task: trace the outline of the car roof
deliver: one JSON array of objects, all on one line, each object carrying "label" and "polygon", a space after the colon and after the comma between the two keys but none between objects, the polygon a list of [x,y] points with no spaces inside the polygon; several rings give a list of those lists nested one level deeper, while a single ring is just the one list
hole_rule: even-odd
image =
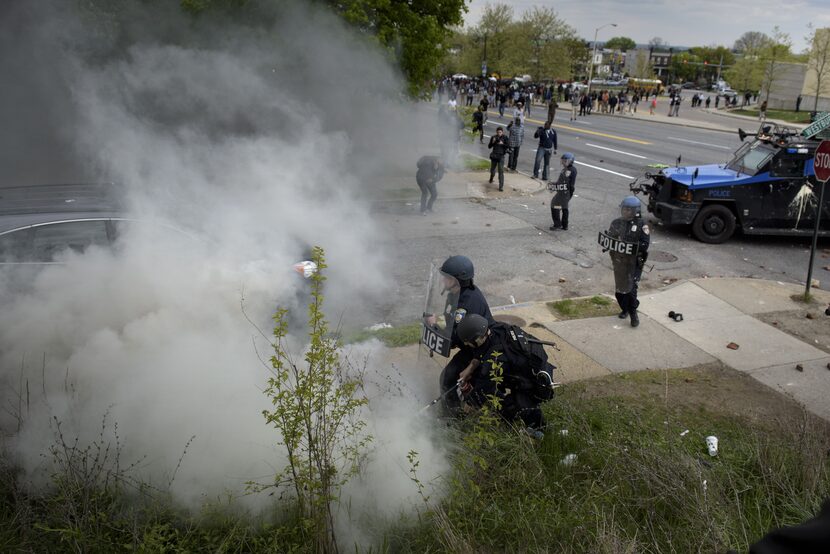
[{"label": "car roof", "polygon": [[113,217],[123,217],[124,213],[119,187],[108,183],[98,184],[63,184],[0,188],[0,233],[6,232],[28,226],[63,221],[74,221],[86,219],[105,219]]},{"label": "car roof", "polygon": [[68,213],[114,211],[121,211],[123,207],[121,189],[110,183],[99,183],[95,184],[55,184],[0,188],[0,217],[13,215],[47,213]]}]

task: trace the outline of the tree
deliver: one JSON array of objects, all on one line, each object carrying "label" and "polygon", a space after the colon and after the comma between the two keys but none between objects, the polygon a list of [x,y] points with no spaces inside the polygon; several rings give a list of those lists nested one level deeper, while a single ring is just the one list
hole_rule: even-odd
[{"label": "tree", "polygon": [[649,58],[648,53],[644,50],[638,50],[633,61],[630,76],[640,79],[649,79],[653,78],[654,72],[654,68],[652,63]]},{"label": "tree", "polygon": [[771,40],[769,36],[764,33],[755,31],[748,31],[735,41],[733,48],[734,51],[747,55],[756,55],[760,49],[770,43]]},{"label": "tree", "polygon": [[485,7],[479,25],[475,31],[480,35],[488,38],[488,65],[500,74],[504,73],[505,68],[502,67],[504,59],[505,47],[507,40],[507,32],[513,23],[513,8],[507,5],[498,3],[492,5],[488,3]]},{"label": "tree", "polygon": [[632,39],[628,37],[619,36],[621,37],[614,37],[605,42],[604,48],[612,50],[618,50],[622,52],[626,52],[632,50],[636,48],[636,42]]},{"label": "tree", "polygon": [[528,44],[531,48],[530,53],[520,47],[516,49],[517,54],[524,59],[517,60],[518,68],[526,67],[533,68],[533,78],[538,79],[548,78],[566,73],[568,69],[568,61],[567,50],[564,46],[563,41],[575,35],[575,31],[562,20],[557,15],[553,9],[546,7],[536,7],[524,13],[517,29],[523,40],[519,44]]},{"label": "tree", "polygon": [[761,88],[762,72],[757,56],[744,55],[740,58],[724,73],[724,77],[730,82],[735,89],[743,92],[752,91],[757,91]]},{"label": "tree", "polygon": [[653,37],[648,44],[650,49],[654,51],[664,51],[668,50],[668,44],[660,37]]},{"label": "tree", "polygon": [[780,79],[783,68],[783,63],[790,57],[791,41],[789,35],[783,32],[776,26],[773,31],[770,41],[763,45],[758,52],[759,58],[763,72],[762,77],[762,88],[765,92],[764,101],[768,102],[771,90],[775,83]]},{"label": "tree", "polygon": [[810,44],[809,59],[807,67],[807,77],[806,82],[808,86],[808,91],[814,93],[814,111],[818,111],[818,100],[822,93],[830,91],[830,28],[816,29],[808,25],[809,33],[807,37],[805,37],[808,44]]}]

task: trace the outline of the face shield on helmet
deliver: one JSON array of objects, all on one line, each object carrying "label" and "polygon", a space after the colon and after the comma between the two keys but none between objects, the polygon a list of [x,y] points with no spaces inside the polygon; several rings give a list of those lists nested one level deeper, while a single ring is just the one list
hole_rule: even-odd
[{"label": "face shield on helmet", "polygon": [[566,152],[561,156],[560,161],[562,166],[564,167],[568,167],[573,164],[575,158],[573,154]]},{"label": "face shield on helmet", "polygon": [[620,211],[622,219],[633,219],[639,216],[641,204],[638,198],[632,195],[624,198],[620,205]]}]

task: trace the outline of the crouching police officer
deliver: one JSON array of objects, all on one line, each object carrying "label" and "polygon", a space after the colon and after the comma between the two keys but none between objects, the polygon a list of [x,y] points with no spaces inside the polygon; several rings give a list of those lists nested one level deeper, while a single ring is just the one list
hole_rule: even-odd
[{"label": "crouching police officer", "polygon": [[[475,407],[483,406],[493,394],[501,400],[500,414],[508,421],[521,420],[531,435],[541,438],[545,423],[540,404],[554,397],[553,366],[547,362],[547,357],[542,344],[553,344],[539,341],[516,326],[501,322],[490,323],[483,317],[473,314],[464,318],[457,330],[459,339],[474,351],[473,360],[460,375],[462,393],[466,402]],[[494,378],[499,374],[497,366],[501,368],[501,382]]]},{"label": "crouching police officer", "polygon": [[[473,284],[474,266],[470,259],[461,255],[449,257],[440,268],[444,278],[444,286],[448,294],[445,316],[447,322],[453,322],[453,326],[450,344],[452,348],[460,348],[442,372],[440,378],[440,389],[448,409],[453,412],[460,408],[460,401],[456,390],[461,372],[467,368],[474,357],[474,350],[457,337],[458,326],[470,315],[478,315],[490,324],[494,322],[489,306],[482,292]],[[428,320],[430,324],[435,323]]]},{"label": "crouching police officer", "polygon": [[624,198],[620,205],[621,216],[612,222],[606,235],[619,241],[624,247],[611,248],[610,254],[614,273],[616,292],[615,296],[622,311],[617,315],[621,320],[629,316],[631,327],[636,327],[640,324],[637,312],[639,304],[637,297],[638,284],[640,280],[643,268],[648,257],[648,250],[650,243],[650,231],[648,226],[641,217],[640,209],[641,205],[640,200],[635,196],[630,195]]}]

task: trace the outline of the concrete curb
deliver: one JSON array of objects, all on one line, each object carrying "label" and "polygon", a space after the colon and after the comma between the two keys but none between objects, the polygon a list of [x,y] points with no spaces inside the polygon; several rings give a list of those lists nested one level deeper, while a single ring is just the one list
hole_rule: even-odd
[{"label": "concrete curb", "polygon": [[681,123],[673,121],[667,121],[660,119],[649,119],[637,116],[612,116],[608,114],[604,114],[597,112],[590,115],[597,115],[607,117],[619,117],[623,118],[626,117],[630,120],[634,120],[673,126],[692,128],[710,131],[714,131],[733,134],[737,131],[715,127],[707,126],[704,124],[699,124]]}]

